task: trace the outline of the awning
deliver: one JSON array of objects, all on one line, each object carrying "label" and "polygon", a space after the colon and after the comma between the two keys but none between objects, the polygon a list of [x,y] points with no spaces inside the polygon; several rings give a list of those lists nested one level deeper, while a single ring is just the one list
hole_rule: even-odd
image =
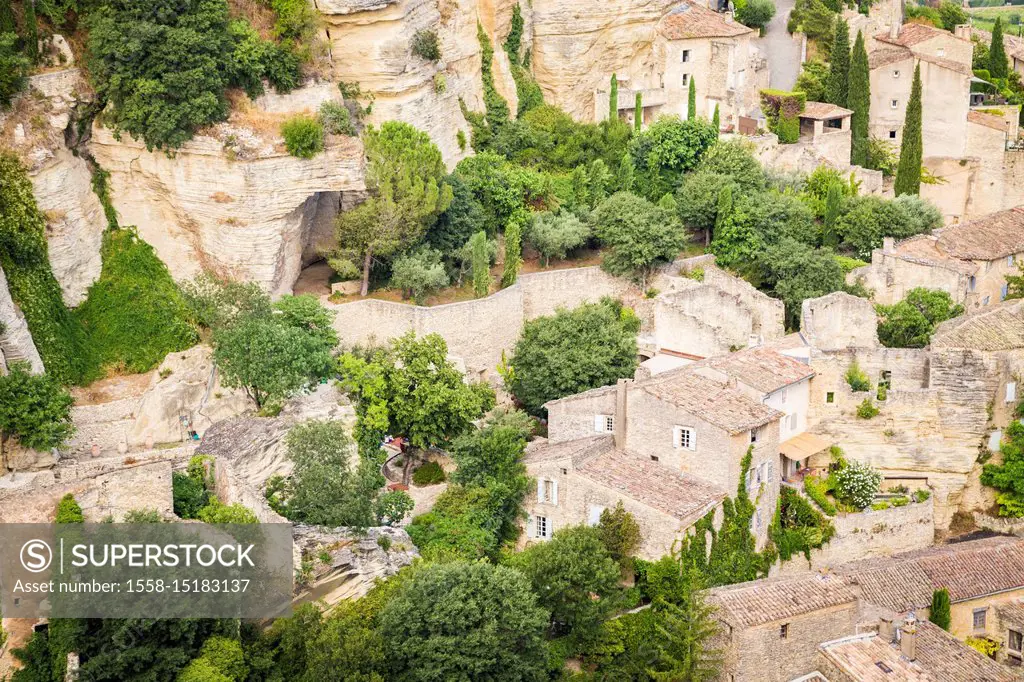
[{"label": "awning", "polygon": [[780,453],[789,459],[796,461],[801,461],[811,456],[831,447],[831,442],[819,436],[805,432],[787,440],[780,445]]}]

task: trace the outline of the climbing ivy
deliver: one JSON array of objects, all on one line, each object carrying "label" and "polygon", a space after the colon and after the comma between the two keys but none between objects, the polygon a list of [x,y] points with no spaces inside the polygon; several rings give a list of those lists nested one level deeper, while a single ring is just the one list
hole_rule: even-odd
[{"label": "climbing ivy", "polygon": [[510,31],[503,46],[508,56],[511,67],[511,74],[515,83],[518,98],[517,117],[521,117],[527,111],[543,105],[543,94],[528,68],[529,51],[525,59],[520,58],[524,22],[520,7],[517,3],[513,8]]}]

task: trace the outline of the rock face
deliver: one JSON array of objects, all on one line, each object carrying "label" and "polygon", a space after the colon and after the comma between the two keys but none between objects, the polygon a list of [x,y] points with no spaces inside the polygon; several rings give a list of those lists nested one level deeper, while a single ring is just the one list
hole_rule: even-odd
[{"label": "rock face", "polygon": [[11,363],[18,361],[28,362],[33,372],[38,373],[44,371],[43,363],[36,348],[23,315],[11,297],[8,287],[7,280],[2,268],[0,268],[0,373],[6,373],[7,369]]},{"label": "rock face", "polygon": [[127,135],[117,142],[109,131],[96,126],[89,147],[99,165],[109,172],[114,204],[122,223],[137,226],[141,237],[151,244],[177,280],[188,279],[207,269],[223,276],[259,283],[271,293],[289,293],[300,272],[314,226],[323,224],[322,212],[336,212],[341,193],[364,190],[364,160],[361,142],[352,138],[332,138],[324,152],[309,160],[295,158],[275,146],[247,136],[245,130],[222,123],[212,136],[197,136],[170,157],[162,152],[151,152]]}]

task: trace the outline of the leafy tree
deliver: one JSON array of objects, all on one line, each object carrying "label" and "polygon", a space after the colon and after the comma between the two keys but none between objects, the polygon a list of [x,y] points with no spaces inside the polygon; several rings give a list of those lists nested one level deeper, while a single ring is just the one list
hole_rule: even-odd
[{"label": "leafy tree", "polygon": [[767,248],[759,260],[763,273],[763,284],[769,287],[774,295],[785,303],[787,327],[798,328],[801,303],[808,298],[815,298],[842,289],[845,283],[842,269],[835,260],[831,251],[813,248],[789,237]]},{"label": "leafy tree", "polygon": [[362,273],[361,296],[368,293],[370,270],[374,257],[385,257],[402,251],[419,242],[452,200],[452,190],[443,180],[446,173],[441,153],[426,134],[405,123],[390,121],[378,129],[371,127],[364,135],[367,159],[367,185],[372,195],[356,208],[340,214],[337,224],[337,236],[341,251],[333,260],[345,262],[361,261]]},{"label": "leafy tree", "polygon": [[984,464],[980,481],[985,485],[995,488],[999,493],[996,498],[1000,516],[1011,517],[1024,517],[1024,427],[1019,420],[1013,420],[1006,429],[1000,448],[1002,456],[1002,464]]},{"label": "leafy tree", "polygon": [[972,55],[972,70],[983,70],[987,71],[989,67],[989,46],[982,41],[977,35],[972,35],[973,52]]},{"label": "leafy tree", "polygon": [[689,81],[687,104],[687,120],[692,120],[696,118],[696,102],[695,79],[694,75],[691,74]]},{"label": "leafy tree", "polygon": [[417,339],[412,331],[376,351],[367,360],[349,353],[339,358],[343,386],[357,398],[357,438],[368,429],[375,433],[406,436],[413,447],[424,449],[445,444],[468,430],[473,422],[494,406],[494,392],[484,383],[467,384],[459,370],[449,361],[447,344],[438,334],[431,334]]},{"label": "leafy tree", "polygon": [[84,523],[84,517],[82,509],[72,494],[68,493],[61,498],[56,508],[55,523],[59,524]]},{"label": "leafy tree", "polygon": [[929,231],[942,225],[941,213],[930,203],[915,196],[905,195],[894,201],[887,201],[877,196],[870,195],[846,200],[843,212],[836,224],[836,229],[843,239],[845,246],[852,248],[860,257],[869,258],[872,250],[881,246],[885,235],[901,239]]},{"label": "leafy tree", "polygon": [[726,222],[732,218],[734,205],[731,185],[727,184],[720,189],[718,197],[718,205],[716,217],[715,234],[716,239],[721,231],[722,232]]},{"label": "leafy tree", "polygon": [[514,375],[510,390],[527,412],[538,415],[547,401],[614,383],[618,379],[632,376],[636,366],[636,335],[639,330],[639,323],[635,315],[616,301],[606,299],[599,303],[583,304],[572,310],[560,310],[553,316],[540,317],[526,323],[511,359]]},{"label": "leafy tree", "polygon": [[1001,18],[997,16],[992,32],[991,41],[989,48],[988,70],[993,79],[1007,79],[1009,67],[1003,39],[1003,34]]},{"label": "leafy tree", "polygon": [[501,282],[502,286],[510,286],[515,283],[522,263],[522,240],[524,225],[530,221],[529,213],[524,209],[513,214],[506,226],[504,237],[504,244],[505,250],[502,277]]},{"label": "leafy tree", "polygon": [[619,191],[632,191],[634,182],[635,168],[631,155],[625,153],[620,162],[616,176],[616,181]]},{"label": "leafy tree", "polygon": [[929,612],[929,620],[944,630],[949,631],[951,623],[951,605],[949,591],[945,588],[935,589],[933,593],[931,606]]},{"label": "leafy tree", "polygon": [[794,86],[794,90],[805,93],[807,101],[827,101],[826,84],[830,74],[829,65],[819,59],[815,58],[805,62]]},{"label": "leafy tree", "polygon": [[550,541],[536,544],[509,558],[509,562],[526,576],[539,596],[538,604],[551,613],[551,630],[556,635],[571,635],[576,642],[585,642],[594,636],[600,624],[615,606],[620,570],[602,542],[598,529],[586,526],[575,526],[556,531]]},{"label": "leafy tree", "polygon": [[663,116],[642,133],[632,138],[629,148],[635,168],[634,183],[635,191],[649,200],[656,201],[666,193],[675,189],[683,172],[694,169],[706,151],[718,138],[717,132],[708,121],[694,117],[682,121],[676,117]]},{"label": "leafy tree", "polygon": [[734,184],[729,175],[703,170],[684,175],[676,195],[678,213],[683,224],[694,232],[705,232],[705,245],[710,243],[712,229],[717,221],[718,199],[723,187]]},{"label": "leafy tree", "polygon": [[590,236],[591,228],[572,213],[564,212],[557,214],[546,212],[534,215],[527,234],[527,239],[530,243],[544,258],[544,262],[547,266],[551,258],[564,259],[571,250],[583,245]]},{"label": "leafy tree", "polygon": [[173,511],[179,517],[185,519],[193,519],[198,518],[198,513],[209,503],[209,493],[201,480],[197,480],[193,477],[177,472],[173,472],[172,479]]},{"label": "leafy tree", "polygon": [[511,481],[525,476],[525,468],[521,461],[526,445],[526,434],[521,425],[517,425],[508,419],[490,421],[480,429],[474,430],[456,439],[450,449],[450,454],[457,465],[456,471],[452,473],[451,480],[459,485],[484,487],[491,483]]},{"label": "leafy tree", "polygon": [[442,256],[440,251],[427,247],[423,247],[413,252],[396,258],[392,265],[391,287],[402,290],[404,298],[413,298],[417,304],[423,304],[428,293],[443,288],[449,284],[448,275],[441,261]]},{"label": "leafy tree", "polygon": [[814,213],[807,203],[796,196],[772,191],[763,191],[741,196],[735,202],[734,218],[737,222],[744,223],[759,242],[772,244],[789,237],[811,246],[819,245],[821,237],[820,228],[816,223]]},{"label": "leafy tree", "polygon": [[837,16],[836,21],[834,41],[831,48],[828,75],[825,85],[825,101],[843,107],[847,106],[849,88],[850,62],[849,28],[847,23],[841,16]]},{"label": "leafy tree", "polygon": [[763,33],[765,28],[774,16],[776,12],[775,4],[770,0],[747,0],[747,2],[739,7],[736,11],[736,19],[748,27],[757,28]]},{"label": "leafy tree", "polygon": [[319,119],[304,115],[297,115],[290,118],[282,124],[280,130],[287,151],[293,156],[309,160],[324,150],[325,138],[324,126]]},{"label": "leafy tree", "polygon": [[897,196],[905,194],[918,195],[920,190],[923,146],[922,137],[922,114],[920,64],[915,69],[910,98],[906,113],[899,163],[896,175],[895,186],[895,192]]},{"label": "leafy tree", "polygon": [[458,253],[476,232],[487,229],[487,217],[482,206],[460,175],[452,173],[443,181],[452,188],[452,201],[428,232],[426,238],[429,245],[442,253],[446,260],[456,259]]},{"label": "leafy tree", "polygon": [[7,456],[13,438],[23,447],[40,450],[62,447],[74,432],[71,416],[72,398],[53,376],[46,374],[32,375],[28,363],[12,362],[7,375],[0,375],[0,455]]},{"label": "leafy tree", "polygon": [[[30,61],[18,52],[17,45],[17,36],[13,31],[9,32],[0,27],[0,109],[8,107],[16,94],[23,89],[27,81],[27,77]],[[9,8],[9,4],[4,0],[3,4]]]},{"label": "leafy tree", "polygon": [[749,144],[739,141],[729,141],[713,144],[705,153],[697,167],[697,172],[707,172],[716,173],[728,176],[741,192],[745,193],[763,189],[766,183],[764,170],[752,153]]},{"label": "leafy tree", "polygon": [[488,252],[488,243],[485,232],[481,231],[474,234],[468,245],[471,255],[471,268],[473,288],[475,296],[479,298],[487,295],[489,291],[491,278],[489,269],[490,259]]},{"label": "leafy tree", "polygon": [[207,272],[184,284],[182,291],[191,319],[196,325],[206,327],[213,330],[226,328],[247,316],[269,316],[273,310],[270,298],[257,283],[220,279]]},{"label": "leafy tree", "polygon": [[657,617],[655,628],[657,647],[657,657],[649,672],[652,679],[661,682],[672,682],[685,679],[689,682],[710,682],[719,678],[723,665],[723,655],[721,650],[713,648],[713,643],[721,631],[714,617],[716,609],[707,603],[700,589],[701,579],[699,573],[693,568],[679,566],[679,580],[674,581],[677,589],[673,593],[671,601],[659,600],[654,607]]},{"label": "leafy tree", "polygon": [[400,490],[391,490],[380,495],[375,502],[374,507],[377,522],[382,525],[397,526],[413,510],[415,503],[409,494]]},{"label": "leafy tree", "polygon": [[967,14],[959,3],[954,2],[951,0],[942,0],[938,9],[943,28],[948,31],[952,32],[956,26],[970,23]]},{"label": "leafy tree", "polygon": [[212,636],[203,645],[199,657],[195,659],[178,675],[177,682],[216,682],[222,679],[229,682],[247,679],[248,669],[245,660],[245,656],[240,641],[221,636]]},{"label": "leafy tree", "polygon": [[686,235],[676,216],[638,196],[627,192],[619,192],[600,205],[592,215],[596,236],[608,247],[601,266],[613,275],[634,277],[645,289],[647,280],[657,265],[674,259],[686,244]]},{"label": "leafy tree", "polygon": [[0,0],[0,34],[9,33],[16,33],[16,23],[12,6],[12,0]]},{"label": "leafy tree", "polygon": [[625,510],[620,499],[615,508],[610,510],[606,509],[601,512],[597,528],[601,541],[611,558],[623,568],[629,564],[636,551],[639,547],[642,539],[640,527],[633,515]]},{"label": "leafy tree", "polygon": [[869,137],[870,93],[870,72],[868,62],[868,58],[863,35],[859,30],[852,52],[848,82],[848,98],[847,107],[853,111],[851,126],[852,130],[851,164],[864,166],[866,162],[866,154]]},{"label": "leafy tree", "polygon": [[888,347],[905,348],[926,346],[937,325],[942,322],[962,314],[964,310],[962,305],[954,304],[948,292],[923,288],[916,288],[908,292],[904,300],[889,306],[878,305],[876,308],[881,319],[878,325],[878,336],[882,344]]},{"label": "leafy tree", "polygon": [[486,679],[500,681],[547,680],[545,643],[543,635],[547,614],[530,590],[528,581],[514,569],[482,563],[431,564],[417,572],[404,584],[399,587],[380,613],[380,626],[392,679],[417,681]]},{"label": "leafy tree", "polygon": [[25,0],[23,4],[24,44],[25,53],[32,63],[37,63],[39,60],[39,36],[35,0]]}]

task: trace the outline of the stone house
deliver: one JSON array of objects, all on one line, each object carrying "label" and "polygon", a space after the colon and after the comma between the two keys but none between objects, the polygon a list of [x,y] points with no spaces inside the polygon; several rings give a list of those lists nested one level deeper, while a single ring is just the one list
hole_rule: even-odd
[{"label": "stone house", "polygon": [[[674,6],[657,22],[648,60],[634,60],[632,73],[619,73],[618,107],[621,115],[632,121],[637,91],[642,94],[644,123],[652,122],[658,115],[669,114],[687,118],[690,78],[695,79],[696,114],[711,120],[717,104],[722,127],[736,129],[740,116],[747,116],[758,107],[759,90],[767,86],[769,73],[766,59],[754,44],[758,32],[737,22],[730,13],[715,11],[704,3],[685,1]],[[595,120],[608,118],[609,93],[605,88],[594,93]]]},{"label": "stone house", "polygon": [[1005,276],[1019,274],[1018,259],[1024,256],[1024,205],[983,216],[969,222],[951,225],[928,235],[920,235],[898,242],[886,237],[882,247],[873,251],[870,265],[855,269],[848,276],[848,283],[860,281],[874,292],[874,302],[888,306],[902,299],[912,288],[923,287],[945,291],[957,302],[972,310],[995,304],[1005,299],[1008,292]]},{"label": "stone house", "polygon": [[804,572],[797,577],[773,578],[715,588],[708,592],[708,603],[717,608],[716,618],[721,629],[719,646],[725,653],[722,679],[732,682],[787,682],[814,670],[818,661],[818,644],[829,639],[842,637],[856,632],[859,612],[856,592],[841,577]]},{"label": "stone house", "polygon": [[853,111],[833,104],[812,101],[806,102],[804,110],[799,116],[800,122],[800,133],[799,144],[809,145],[822,160],[832,167],[845,169],[849,164],[852,141],[851,119]]}]

